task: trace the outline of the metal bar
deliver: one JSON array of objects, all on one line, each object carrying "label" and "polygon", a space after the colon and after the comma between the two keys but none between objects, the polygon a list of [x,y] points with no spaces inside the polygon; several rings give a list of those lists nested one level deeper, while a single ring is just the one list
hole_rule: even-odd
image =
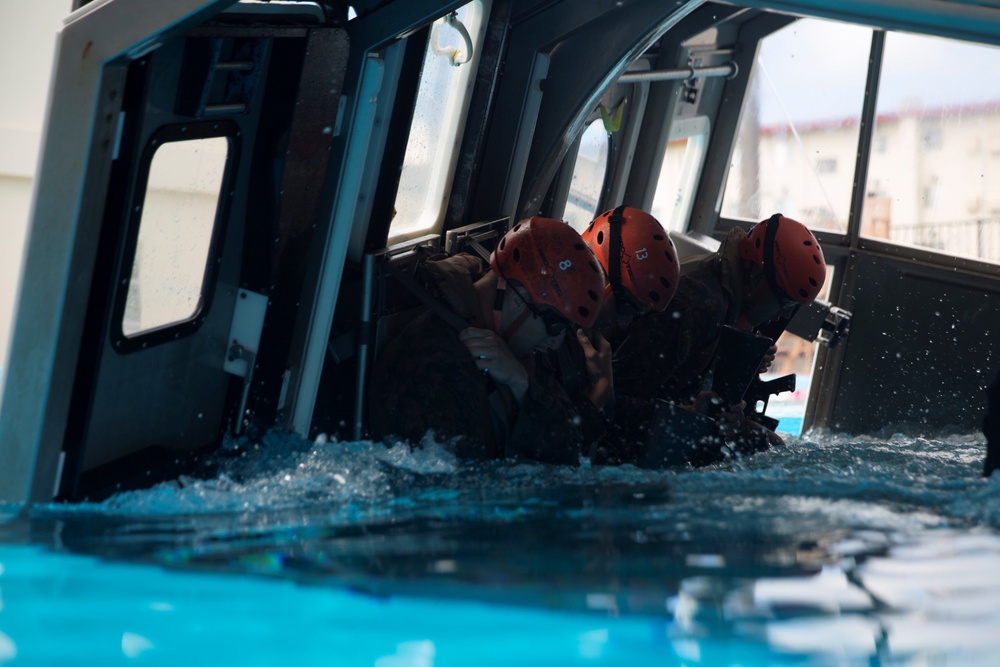
[{"label": "metal bar", "polygon": [[704,78],[711,78],[723,76],[730,78],[735,77],[738,73],[738,68],[735,62],[731,61],[723,65],[706,67],[693,67],[665,70],[653,70],[645,72],[634,72],[623,74],[617,82],[624,83],[681,80]]},{"label": "metal bar", "polygon": [[230,104],[224,104],[206,105],[204,111],[205,115],[217,115],[235,113],[244,113],[247,109],[247,105],[243,103],[232,103]]},{"label": "metal bar", "polygon": [[868,75],[866,83],[866,92],[862,108],[861,122],[859,132],[854,186],[852,194],[850,217],[847,225],[851,249],[858,247],[867,183],[867,177],[872,139],[874,131],[878,91],[885,41],[885,31],[873,30]]},{"label": "metal bar", "polygon": [[240,60],[238,61],[221,61],[216,63],[215,68],[218,71],[252,71],[254,67],[254,62],[247,60]]},{"label": "metal bar", "polygon": [[374,341],[373,321],[375,258],[374,254],[365,254],[362,269],[363,276],[361,314],[359,329],[357,367],[357,379],[353,431],[352,435],[355,441],[360,441],[363,435],[365,398],[367,381],[370,351]]}]

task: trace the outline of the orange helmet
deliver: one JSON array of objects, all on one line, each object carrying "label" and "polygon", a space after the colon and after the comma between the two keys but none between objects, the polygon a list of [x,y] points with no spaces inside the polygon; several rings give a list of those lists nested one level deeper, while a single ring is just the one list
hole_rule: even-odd
[{"label": "orange helmet", "polygon": [[584,328],[592,327],[597,319],[606,291],[605,275],[590,249],[577,232],[565,222],[543,217],[533,217],[515,224],[501,239],[491,257],[491,267],[496,274],[507,281],[516,281],[525,289],[533,302],[550,306],[567,319]]},{"label": "orange helmet", "polygon": [[[667,233],[656,219],[647,212],[627,206],[621,206],[602,214],[591,223],[582,235],[609,276],[610,286],[616,293],[623,289],[646,307],[659,312],[664,311],[674,295],[679,285],[680,271],[676,250]],[[619,261],[608,261],[612,257],[618,257]]]},{"label": "orange helmet", "polygon": [[826,267],[823,253],[815,236],[803,224],[779,214],[775,214],[770,218],[755,225],[741,244],[739,251],[742,258],[762,267],[770,287],[780,296],[789,298],[801,304],[808,305],[814,301],[825,281]]}]

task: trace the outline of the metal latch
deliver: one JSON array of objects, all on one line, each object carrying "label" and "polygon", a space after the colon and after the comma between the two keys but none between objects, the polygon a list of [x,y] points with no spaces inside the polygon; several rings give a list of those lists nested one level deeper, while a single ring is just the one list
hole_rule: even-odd
[{"label": "metal latch", "polygon": [[847,337],[849,333],[852,316],[851,312],[835,306],[830,306],[822,323],[817,338],[831,349],[835,348],[840,341]]},{"label": "metal latch", "polygon": [[835,348],[849,333],[852,313],[820,299],[816,299],[812,304],[798,308],[786,327],[787,331],[808,341],[814,341],[818,340],[831,348]]}]

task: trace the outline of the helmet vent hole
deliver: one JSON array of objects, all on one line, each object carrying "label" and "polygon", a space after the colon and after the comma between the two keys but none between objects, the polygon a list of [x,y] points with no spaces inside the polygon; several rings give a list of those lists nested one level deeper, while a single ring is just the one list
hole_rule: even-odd
[{"label": "helmet vent hole", "polygon": [[804,289],[800,289],[799,292],[801,297],[805,298],[809,298],[809,296],[807,292]]},{"label": "helmet vent hole", "polygon": [[583,319],[585,320],[589,319],[590,310],[585,306],[581,306],[578,308],[578,312]]},{"label": "helmet vent hole", "polygon": [[657,303],[659,302],[661,297],[660,296],[658,292],[654,291],[651,290],[648,294],[648,296],[651,302]]},{"label": "helmet vent hole", "polygon": [[520,228],[521,227],[521,223],[518,223],[513,227],[511,231],[513,232],[517,232]]},{"label": "helmet vent hole", "polygon": [[604,234],[603,230],[599,231],[597,235],[597,239],[598,245],[603,245],[604,241]]},{"label": "helmet vent hole", "polygon": [[820,266],[821,262],[818,256],[814,255],[813,254],[813,259],[816,264]]},{"label": "helmet vent hole", "polygon": [[814,278],[810,277],[809,280],[810,284],[814,287],[818,286],[818,284],[816,280]]},{"label": "helmet vent hole", "polygon": [[592,290],[588,290],[588,295],[590,299],[596,303],[598,301],[598,297],[597,293]]},{"label": "helmet vent hole", "polygon": [[586,247],[586,245],[582,243],[578,243],[574,244],[574,249],[578,251],[584,251]]},{"label": "helmet vent hole", "polygon": [[760,249],[761,245],[761,240],[760,238],[756,238],[754,242],[755,243],[755,247],[756,249]]},{"label": "helmet vent hole", "polygon": [[671,288],[671,284],[669,280],[665,277],[661,276],[659,280],[661,284],[665,289],[670,290]]},{"label": "helmet vent hole", "polygon": [[501,238],[499,245],[499,249],[502,251],[504,250],[506,243],[506,238]]},{"label": "helmet vent hole", "polygon": [[653,235],[653,238],[658,241],[660,241],[664,240],[664,236],[661,234],[656,233],[656,234]]},{"label": "helmet vent hole", "polygon": [[808,240],[803,241],[803,242],[805,246],[811,246],[813,245],[811,241],[809,240]]},{"label": "helmet vent hole", "polygon": [[512,255],[513,257],[513,261],[518,262],[520,262],[520,249],[516,247],[513,251]]},{"label": "helmet vent hole", "polygon": [[674,263],[675,259],[674,255],[668,250],[664,250],[664,255],[665,257],[669,263]]}]

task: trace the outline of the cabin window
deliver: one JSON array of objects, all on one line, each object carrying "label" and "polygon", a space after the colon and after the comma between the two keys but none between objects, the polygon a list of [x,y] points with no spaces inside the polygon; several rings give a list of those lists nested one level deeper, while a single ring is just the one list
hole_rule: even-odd
[{"label": "cabin window", "polygon": [[686,231],[694,196],[706,155],[709,135],[709,122],[706,116],[675,120],[671,127],[669,141],[661,164],[651,209],[652,215],[671,231]]},{"label": "cabin window", "polygon": [[1000,262],[1000,88],[989,84],[1000,77],[1000,48],[931,37],[892,32],[887,34],[876,111],[874,134],[885,142],[886,150],[874,152],[869,165],[867,195],[863,209],[862,236],[938,250],[954,256]]},{"label": "cabin window", "polygon": [[581,137],[567,200],[564,211],[564,218],[578,231],[583,231],[597,215],[607,170],[609,149],[609,136],[602,119],[598,118],[588,125]]},{"label": "cabin window", "polygon": [[127,339],[193,320],[203,309],[212,242],[216,235],[216,222],[222,199],[222,188],[231,146],[231,140],[223,135],[186,140],[160,141],[153,139],[144,194],[134,212],[139,214],[138,228],[121,323],[122,333]]},{"label": "cabin window", "polygon": [[397,192],[389,235],[391,243],[420,234],[438,231],[444,218],[473,83],[479,49],[485,24],[484,16],[487,8],[482,0],[474,0],[451,14],[435,21],[431,29],[420,78],[420,82]]},{"label": "cabin window", "polygon": [[727,217],[760,220],[778,212],[798,220],[810,228],[847,232],[854,177],[854,169],[837,169],[836,164],[852,164],[857,149],[872,33],[869,28],[816,19],[800,19],[762,39],[740,121],[721,212]]}]

